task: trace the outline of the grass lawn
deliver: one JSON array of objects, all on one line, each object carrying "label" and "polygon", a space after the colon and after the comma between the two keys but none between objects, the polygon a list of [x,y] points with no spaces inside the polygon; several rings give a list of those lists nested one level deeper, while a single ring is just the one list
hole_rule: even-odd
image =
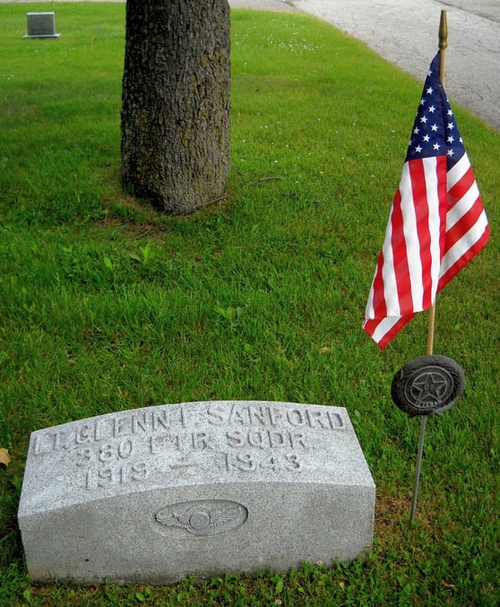
[{"label": "grass lawn", "polygon": [[[382,60],[361,44],[316,19],[301,15],[234,10],[232,20],[232,172],[225,199],[190,217],[163,217],[120,191],[120,100],[124,42],[124,4],[71,3],[54,5],[59,40],[25,40],[27,11],[48,10],[45,4],[0,6],[0,408],[0,447],[10,450],[11,465],[0,471],[0,603],[3,607],[132,605],[169,606],[435,606],[492,607],[500,601],[499,494],[500,423],[497,408],[500,371],[499,286],[499,134],[452,102],[490,220],[492,238],[484,251],[444,291],[438,300],[435,353],[453,357],[463,366],[468,382],[463,400],[443,417],[429,419],[417,521],[408,525],[419,425],[398,410],[390,399],[391,378],[402,365],[425,352],[427,314],[419,315],[382,353],[360,327],[394,192],[397,188],[422,84]],[[376,540],[369,560],[330,568],[311,563],[285,576],[265,572],[256,579],[224,577],[196,585],[191,579],[173,587],[103,587],[32,586],[27,578],[16,518],[29,435],[33,430],[99,414],[157,404],[214,399],[277,400],[347,407],[377,485]]]}]

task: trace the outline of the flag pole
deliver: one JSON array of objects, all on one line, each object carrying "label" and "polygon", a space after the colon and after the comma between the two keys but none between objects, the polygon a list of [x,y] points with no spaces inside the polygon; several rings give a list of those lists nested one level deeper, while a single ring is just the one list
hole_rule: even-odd
[{"label": "flag pole", "polygon": [[[415,476],[410,523],[414,521],[416,513],[418,493],[423,453],[426,428],[427,424],[427,414],[421,417],[421,424]],[[439,30],[440,68],[440,77],[443,87],[445,82],[445,50],[447,47],[447,40],[448,36],[446,10],[442,10],[441,14]],[[435,329],[436,304],[435,300],[429,311],[429,323],[427,343],[427,355],[432,355]]]},{"label": "flag pole", "polygon": [[[442,10],[440,19],[439,32],[440,65],[440,78],[442,86],[445,87],[445,61],[446,49],[448,45],[448,34],[446,10]],[[433,355],[433,346],[435,326],[436,308],[436,301],[434,301],[429,314],[429,325],[427,347],[427,355]]]},{"label": "flag pole", "polygon": [[[448,34],[446,10],[442,10],[441,13],[439,29],[439,39],[440,61],[440,78],[442,86],[445,87],[445,59],[446,49],[448,45]],[[433,346],[435,326],[436,306],[435,300],[429,312],[429,324],[427,346],[427,355],[433,355]]]}]

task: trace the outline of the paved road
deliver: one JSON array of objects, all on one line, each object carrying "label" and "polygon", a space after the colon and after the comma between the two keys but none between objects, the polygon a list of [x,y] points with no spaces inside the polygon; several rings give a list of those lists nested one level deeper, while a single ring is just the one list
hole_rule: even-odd
[{"label": "paved road", "polygon": [[500,130],[500,0],[292,0],[286,3],[281,0],[229,0],[232,7],[265,8],[276,10],[297,10],[317,16],[365,42],[381,56],[423,81],[427,72],[430,62],[438,48],[438,34],[441,11],[446,9],[449,35],[446,68],[446,89],[451,100],[460,103]]},{"label": "paved road", "polygon": [[446,67],[446,89],[451,100],[461,103],[495,127],[500,129],[500,0],[351,0],[295,0],[293,4],[297,9],[317,16],[364,41],[380,55],[423,81],[431,60],[437,49],[440,14],[443,8],[447,11],[448,33],[448,43]]},{"label": "paved road", "polygon": [[[449,33],[446,68],[446,89],[451,100],[461,103],[495,127],[500,129],[500,0],[286,0],[229,0],[230,6],[283,11],[302,11],[318,17],[365,42],[381,56],[423,81],[432,58],[437,50],[439,21],[441,10],[446,9]],[[26,0],[9,0],[14,3]]]}]

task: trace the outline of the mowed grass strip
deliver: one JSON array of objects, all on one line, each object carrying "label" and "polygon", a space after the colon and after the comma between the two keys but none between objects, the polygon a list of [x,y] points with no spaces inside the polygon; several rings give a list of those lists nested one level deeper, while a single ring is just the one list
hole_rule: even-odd
[{"label": "mowed grass strip", "polygon": [[[362,333],[361,324],[368,291],[423,85],[378,58],[363,45],[318,20],[302,15],[238,10],[232,12],[232,172],[226,198],[189,217],[158,216],[146,203],[126,197],[120,190],[120,99],[124,44],[124,5],[99,3],[53,4],[60,40],[25,40],[27,11],[48,10],[46,5],[2,5],[0,12],[0,302],[0,447],[9,449],[12,464],[0,473],[0,604],[10,607],[25,605],[252,605],[447,605],[488,607],[496,604],[499,595],[498,508],[499,421],[496,412],[499,369],[498,178],[499,134],[452,102],[489,217],[493,237],[484,251],[447,287],[438,300],[435,352],[457,359],[467,376],[466,394],[453,410],[429,421],[416,526],[408,525],[419,424],[401,413],[390,401],[390,383],[395,372],[406,362],[425,352],[427,314],[419,315],[383,353]],[[199,585],[190,580],[171,588],[31,586],[24,566],[16,516],[29,435],[32,430],[94,415],[155,404],[212,399],[281,400],[347,406],[378,487],[375,546],[369,560],[332,568],[313,563],[285,576],[265,573],[257,579],[224,577]]]}]

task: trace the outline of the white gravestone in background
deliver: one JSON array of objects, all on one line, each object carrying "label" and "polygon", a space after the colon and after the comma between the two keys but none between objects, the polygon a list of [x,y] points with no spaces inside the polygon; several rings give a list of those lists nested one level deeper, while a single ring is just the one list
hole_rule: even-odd
[{"label": "white gravestone in background", "polygon": [[227,573],[242,574],[270,570],[283,572],[306,561],[330,566],[335,560],[349,561],[365,554],[372,544],[375,494],[374,483],[345,408],[275,402],[219,401],[158,406],[109,414],[32,432],[18,516],[29,573],[34,581],[68,581],[93,584],[107,579],[117,583],[171,584],[191,573],[206,578]]}]

